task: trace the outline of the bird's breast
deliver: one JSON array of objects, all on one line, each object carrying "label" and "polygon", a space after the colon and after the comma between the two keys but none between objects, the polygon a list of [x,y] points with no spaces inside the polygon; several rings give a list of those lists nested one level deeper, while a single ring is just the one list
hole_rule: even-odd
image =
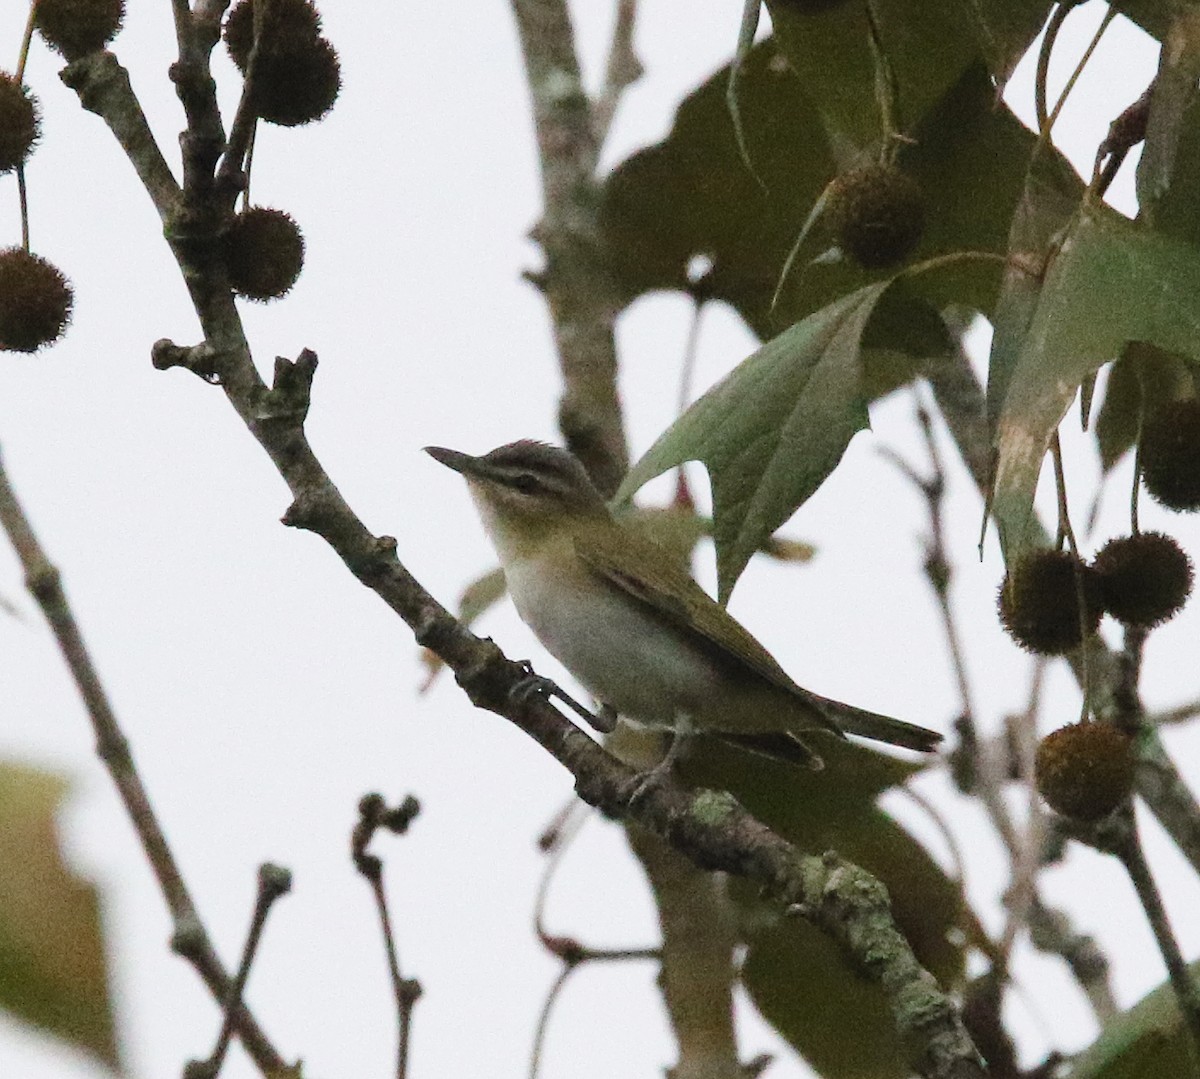
[{"label": "bird's breast", "polygon": [[712,692],[714,676],[711,664],[675,630],[666,625],[626,593],[569,559],[560,566],[551,559],[525,561],[504,567],[509,590],[520,616],[542,643],[595,697],[629,719],[652,725],[673,725],[680,715],[695,715]]}]

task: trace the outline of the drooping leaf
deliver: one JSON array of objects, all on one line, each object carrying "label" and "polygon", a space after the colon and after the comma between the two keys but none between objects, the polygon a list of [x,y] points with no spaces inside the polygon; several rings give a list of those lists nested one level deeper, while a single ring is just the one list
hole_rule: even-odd
[{"label": "drooping leaf", "polygon": [[[835,145],[847,146],[858,153],[879,144],[885,134],[873,89],[875,74],[864,4],[846,2],[816,15],[799,11],[785,0],[767,0],[779,46],[817,110]],[[916,5],[907,0],[877,0],[873,5],[882,45],[898,86],[899,120],[906,134],[911,134],[977,55],[975,35],[969,13],[956,0],[928,0]]]},{"label": "drooping leaf", "polygon": [[1160,55],[1160,65],[1155,79],[1145,139],[1137,170],[1137,191],[1142,217],[1160,231],[1194,243],[1200,243],[1200,94],[1197,89],[1197,80],[1200,75],[1200,11],[1190,7],[1178,11]]},{"label": "drooping leaf", "polygon": [[[960,885],[946,876],[925,849],[874,803],[879,793],[902,782],[922,767],[890,757],[865,746],[815,735],[811,741],[825,761],[826,769],[817,773],[740,752],[709,739],[700,740],[682,768],[687,782],[730,790],[749,811],[804,852],[817,853],[832,849],[879,877],[888,888],[896,921],[921,961],[945,986],[953,983],[963,971],[964,946],[956,928],[973,937],[978,928],[965,905]],[[783,919],[763,905],[752,888],[735,886],[732,895],[740,910],[748,951],[741,979],[762,1013],[820,1074],[831,1079],[897,1079],[911,1073],[882,990],[864,978],[827,937],[800,919]],[[847,1037],[847,1016],[853,1016],[853,1037]]]},{"label": "drooping leaf", "polygon": [[852,436],[868,424],[859,352],[866,327],[891,282],[883,282],[861,288],[792,327],[762,347],[689,408],[630,471],[616,498],[625,499],[650,479],[691,459],[704,462],[712,486],[720,600],[725,601],[753,552],[815,491],[839,462]]},{"label": "drooping leaf", "polygon": [[974,18],[977,41],[991,73],[997,79],[999,96],[1017,64],[1040,32],[1053,5],[1052,0],[969,0],[967,7]]},{"label": "drooping leaf", "polygon": [[1000,294],[993,318],[993,335],[988,367],[987,408],[989,428],[993,433],[1018,358],[1037,309],[1042,286],[1043,265],[1051,239],[1065,227],[1077,209],[1083,192],[1083,184],[1072,167],[1057,155],[1039,150],[1030,162],[1025,184],[1012,219],[1008,243],[1009,264],[1004,273]]},{"label": "drooping leaf", "polygon": [[[738,153],[724,97],[728,68],[707,81],[681,104],[669,137],[622,162],[605,182],[600,215],[612,272],[624,302],[655,289],[686,289],[688,260],[701,253],[712,259],[711,295],[732,305],[764,339],[839,298],[886,275],[866,272],[846,260],[813,266],[811,261],[832,245],[826,222],[818,221],[801,246],[774,310],[770,306],[787,256],[819,196],[836,173],[826,131],[801,82],[771,41],[757,44],[747,58],[738,81],[739,110],[751,158],[766,187],[765,192],[747,170]],[[930,109],[915,132],[916,144],[903,148],[899,164],[920,182],[926,194],[925,232],[913,259],[917,261],[964,250],[1005,253],[1013,211],[1021,194],[1034,137],[996,97],[984,63],[977,59]],[[1001,279],[997,267],[964,262],[951,271],[914,282],[913,288],[939,308],[954,301],[989,313]],[[870,98],[870,81],[859,90]]]},{"label": "drooping leaf", "polygon": [[68,784],[59,776],[17,764],[0,761],[0,931],[0,1006],[12,1015],[95,1056],[116,1071],[119,1067],[98,898],[95,887],[73,874],[63,860],[54,819]]},{"label": "drooping leaf", "polygon": [[[1151,1076],[1186,1076],[1194,1070],[1191,1039],[1180,1013],[1176,996],[1170,984],[1163,984],[1125,1012],[1107,1022],[1095,1043],[1074,1059],[1069,1073],[1070,1079],[1144,1079]],[[1189,969],[1193,979],[1200,987],[1200,963],[1193,963]]]},{"label": "drooping leaf", "polygon": [[1194,368],[1178,355],[1161,350],[1143,342],[1130,342],[1124,349],[1110,372],[1104,399],[1096,423],[1095,432],[1103,472],[1109,472],[1134,443],[1137,437],[1140,415],[1152,413],[1156,405],[1185,395],[1194,389]]},{"label": "drooping leaf", "polygon": [[998,461],[993,510],[1008,558],[1028,543],[1034,493],[1049,440],[1085,377],[1116,356],[1128,341],[1141,341],[1200,360],[1200,248],[1162,237],[1099,206],[1090,206],[1075,222],[1049,270],[1030,327],[1016,364],[998,423]]},{"label": "drooping leaf", "polygon": [[1165,39],[1169,31],[1173,17],[1179,6],[1172,0],[1117,0],[1110,5],[1126,16],[1142,29],[1160,41]]}]

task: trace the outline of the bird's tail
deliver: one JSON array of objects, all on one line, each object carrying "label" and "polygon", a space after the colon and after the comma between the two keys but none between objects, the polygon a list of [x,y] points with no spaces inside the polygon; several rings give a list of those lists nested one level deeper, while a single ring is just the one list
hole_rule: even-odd
[{"label": "bird's tail", "polygon": [[810,694],[819,708],[843,730],[849,734],[921,752],[933,752],[944,737],[940,734],[923,727],[836,701]]}]

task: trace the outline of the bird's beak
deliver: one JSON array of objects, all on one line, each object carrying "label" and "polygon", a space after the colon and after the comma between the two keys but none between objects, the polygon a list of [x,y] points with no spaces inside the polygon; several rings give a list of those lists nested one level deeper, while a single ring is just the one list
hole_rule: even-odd
[{"label": "bird's beak", "polygon": [[464,475],[474,475],[479,473],[479,458],[451,449],[434,446],[426,446],[423,450],[440,463],[451,469]]}]

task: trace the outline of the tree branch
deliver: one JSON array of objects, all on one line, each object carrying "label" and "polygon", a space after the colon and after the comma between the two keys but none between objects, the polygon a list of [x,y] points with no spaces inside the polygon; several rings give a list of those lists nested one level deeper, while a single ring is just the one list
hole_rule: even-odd
[{"label": "tree branch", "polygon": [[[219,1003],[232,999],[233,983],[217,955],[200,918],[138,772],[128,744],[98,676],[62,588],[60,574],[47,557],[21,507],[0,462],[0,525],[4,528],[23,567],[28,588],[45,615],[85,705],[96,739],[97,753],[106,766],[124,804],[173,919],[172,948],[192,964]],[[229,1016],[247,1050],[264,1074],[282,1071],[287,1065],[240,1000]]]},{"label": "tree branch", "polygon": [[531,233],[545,251],[546,267],[536,278],[549,306],[564,387],[559,409],[559,425],[568,446],[583,463],[603,494],[613,494],[628,466],[628,451],[616,382],[617,368],[614,328],[618,305],[603,261],[598,222],[599,188],[594,175],[599,149],[592,108],[583,88],[566,0],[512,0],[530,88],[542,176],[543,216]]}]

